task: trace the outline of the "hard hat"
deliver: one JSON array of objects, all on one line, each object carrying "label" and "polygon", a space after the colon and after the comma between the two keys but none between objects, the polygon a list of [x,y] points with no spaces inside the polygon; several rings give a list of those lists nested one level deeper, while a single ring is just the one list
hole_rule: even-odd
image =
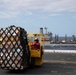
[{"label": "hard hat", "polygon": [[38,41],[38,38],[33,39],[36,41]]}]

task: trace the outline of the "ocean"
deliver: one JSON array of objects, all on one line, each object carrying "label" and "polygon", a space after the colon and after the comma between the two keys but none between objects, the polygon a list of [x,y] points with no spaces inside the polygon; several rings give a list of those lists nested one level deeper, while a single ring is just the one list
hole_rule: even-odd
[{"label": "ocean", "polygon": [[76,46],[44,46],[44,49],[47,50],[76,50]]}]

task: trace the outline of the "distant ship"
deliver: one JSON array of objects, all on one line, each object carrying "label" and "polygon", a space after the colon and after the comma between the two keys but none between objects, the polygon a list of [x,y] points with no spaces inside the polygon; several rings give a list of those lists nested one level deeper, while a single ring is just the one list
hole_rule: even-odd
[{"label": "distant ship", "polygon": [[76,39],[75,35],[69,36],[67,36],[67,33],[64,37],[60,36],[59,38],[58,34],[56,35],[55,33],[55,37],[54,35],[53,37],[51,32],[47,32],[47,28],[45,26],[45,33],[43,32],[43,28],[40,28],[40,33],[44,35],[44,39],[43,37],[42,39],[47,47],[47,45],[58,44],[76,44]]},{"label": "distant ship", "polygon": [[43,28],[40,28],[40,33],[44,35],[45,36],[41,39],[44,41],[45,46],[48,45],[50,45],[50,41],[52,40],[52,33],[51,32],[47,32],[47,28],[45,27],[46,32],[44,34],[43,32]]}]

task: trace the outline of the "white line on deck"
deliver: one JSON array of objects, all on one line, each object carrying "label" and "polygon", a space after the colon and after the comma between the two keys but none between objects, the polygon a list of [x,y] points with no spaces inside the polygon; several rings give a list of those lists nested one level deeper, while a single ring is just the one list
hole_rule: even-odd
[{"label": "white line on deck", "polygon": [[51,53],[76,53],[76,50],[44,50],[44,52]]}]

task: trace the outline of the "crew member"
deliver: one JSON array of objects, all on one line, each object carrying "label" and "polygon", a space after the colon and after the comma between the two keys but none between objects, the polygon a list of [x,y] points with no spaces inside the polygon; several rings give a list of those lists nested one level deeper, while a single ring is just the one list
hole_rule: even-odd
[{"label": "crew member", "polygon": [[38,50],[36,49],[40,49],[40,44],[38,38],[35,38],[33,44],[31,45],[35,48],[34,49]]}]

